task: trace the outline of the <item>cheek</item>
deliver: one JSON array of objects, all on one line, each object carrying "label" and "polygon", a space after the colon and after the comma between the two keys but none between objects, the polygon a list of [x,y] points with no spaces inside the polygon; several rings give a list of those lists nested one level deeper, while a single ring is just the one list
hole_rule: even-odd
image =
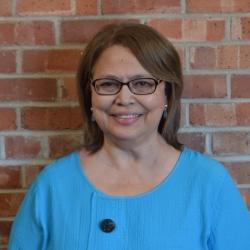
[{"label": "cheek", "polygon": [[147,99],[142,100],[141,102],[145,108],[146,109],[150,111],[151,110],[160,111],[164,109],[164,105],[166,104],[166,97],[164,93],[160,92],[156,93],[152,96],[148,96]]},{"label": "cheek", "polygon": [[100,106],[100,104],[99,104],[101,101],[101,96],[96,93],[92,85],[91,87],[91,106],[94,108],[98,106]]},{"label": "cheek", "polygon": [[91,103],[93,115],[98,123],[103,122],[107,119],[107,113],[109,113],[109,111],[112,105],[112,98],[111,98],[108,96],[102,96],[95,94],[97,93],[92,93],[91,98]]}]

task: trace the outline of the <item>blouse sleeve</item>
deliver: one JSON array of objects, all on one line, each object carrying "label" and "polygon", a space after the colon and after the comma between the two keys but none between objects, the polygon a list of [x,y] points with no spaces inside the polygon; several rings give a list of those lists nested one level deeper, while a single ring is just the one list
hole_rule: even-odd
[{"label": "blouse sleeve", "polygon": [[8,250],[40,250],[45,249],[44,244],[46,236],[46,233],[43,226],[43,220],[40,212],[42,208],[37,189],[33,186],[28,192],[25,197],[19,210],[12,226],[10,236]]},{"label": "blouse sleeve", "polygon": [[217,202],[214,208],[214,218],[210,236],[208,244],[210,250],[250,250],[250,214],[242,198],[240,193],[229,174],[226,174],[221,190],[218,196]]}]

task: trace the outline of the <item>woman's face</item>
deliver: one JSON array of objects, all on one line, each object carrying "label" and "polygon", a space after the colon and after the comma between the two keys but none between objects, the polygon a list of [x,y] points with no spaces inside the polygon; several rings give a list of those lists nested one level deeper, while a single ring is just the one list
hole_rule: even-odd
[{"label": "woman's face", "polygon": [[[92,85],[91,87],[92,109],[95,120],[104,134],[104,137],[119,140],[134,140],[149,139],[149,136],[156,135],[158,132],[158,127],[166,102],[165,89],[165,85],[162,81],[157,87],[154,93],[147,95],[134,95],[125,84],[118,94],[112,95],[101,95],[97,94]],[[101,78],[111,78],[126,82],[132,79],[143,77],[152,77],[152,75],[144,69],[130,50],[122,46],[114,45],[105,50],[98,59],[93,69],[93,80]]]}]

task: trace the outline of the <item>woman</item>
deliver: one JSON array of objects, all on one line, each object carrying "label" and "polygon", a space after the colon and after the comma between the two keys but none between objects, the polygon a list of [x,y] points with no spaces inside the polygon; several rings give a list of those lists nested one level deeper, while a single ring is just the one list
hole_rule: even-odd
[{"label": "woman", "polygon": [[234,183],[223,167],[217,162],[180,144],[177,139],[180,116],[180,100],[183,82],[179,57],[172,44],[150,27],[140,24],[121,24],[106,26],[94,37],[85,50],[78,73],[78,85],[84,121],[85,144],[83,148],[50,164],[38,177],[28,192],[15,220],[10,239],[9,249],[44,249],[133,250],[173,250],[177,249],[194,250],[208,249],[213,250],[250,250],[250,221],[249,214]]}]

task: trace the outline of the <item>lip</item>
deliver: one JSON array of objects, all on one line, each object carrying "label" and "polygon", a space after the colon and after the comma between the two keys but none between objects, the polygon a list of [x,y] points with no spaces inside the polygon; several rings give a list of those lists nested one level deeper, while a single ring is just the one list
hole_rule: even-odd
[{"label": "lip", "polygon": [[121,125],[131,125],[135,123],[139,120],[142,115],[143,114],[137,113],[114,113],[116,114],[111,114],[111,116],[115,121]]}]

